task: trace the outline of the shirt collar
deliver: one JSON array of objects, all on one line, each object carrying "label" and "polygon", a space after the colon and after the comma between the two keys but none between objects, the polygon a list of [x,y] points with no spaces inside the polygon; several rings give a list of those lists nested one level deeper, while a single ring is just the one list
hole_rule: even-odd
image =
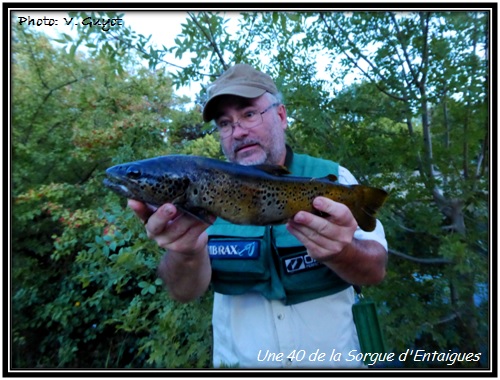
[{"label": "shirt collar", "polygon": [[290,168],[292,164],[293,158],[293,151],[291,147],[287,144],[286,145],[286,152],[285,163],[285,167]]}]

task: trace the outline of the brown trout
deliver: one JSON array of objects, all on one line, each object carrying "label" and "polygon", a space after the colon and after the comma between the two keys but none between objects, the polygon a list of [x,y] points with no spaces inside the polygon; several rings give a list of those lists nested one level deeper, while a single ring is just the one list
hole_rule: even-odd
[{"label": "brown trout", "polygon": [[360,185],[341,185],[334,182],[338,179],[333,175],[320,178],[312,178],[291,176],[285,167],[269,165],[246,166],[203,157],[180,155],[169,155],[117,165],[107,169],[104,184],[119,195],[146,203],[157,207],[166,203],[171,203],[181,210],[207,223],[211,214],[235,224],[254,225],[269,225],[285,223],[301,210],[319,214],[312,206],[313,199],[318,196],[323,196],[346,205],[350,209],[360,228],[366,231],[373,231],[376,224],[375,213],[383,204],[388,194],[384,190]]}]

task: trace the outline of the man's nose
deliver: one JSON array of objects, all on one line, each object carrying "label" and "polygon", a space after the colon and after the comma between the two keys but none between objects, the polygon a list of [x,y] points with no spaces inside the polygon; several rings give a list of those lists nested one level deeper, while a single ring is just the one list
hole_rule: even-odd
[{"label": "man's nose", "polygon": [[233,124],[233,130],[232,137],[236,139],[239,139],[248,135],[248,129],[242,128],[239,122],[240,121],[238,121]]}]

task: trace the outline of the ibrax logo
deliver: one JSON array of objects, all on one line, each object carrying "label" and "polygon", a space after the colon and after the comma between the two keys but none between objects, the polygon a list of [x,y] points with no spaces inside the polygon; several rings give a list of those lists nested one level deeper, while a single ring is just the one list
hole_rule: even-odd
[{"label": "ibrax logo", "polygon": [[250,241],[246,240],[244,241],[222,240],[211,240],[208,245],[209,254],[212,259],[256,259],[259,257],[260,249],[259,241],[257,240]]}]

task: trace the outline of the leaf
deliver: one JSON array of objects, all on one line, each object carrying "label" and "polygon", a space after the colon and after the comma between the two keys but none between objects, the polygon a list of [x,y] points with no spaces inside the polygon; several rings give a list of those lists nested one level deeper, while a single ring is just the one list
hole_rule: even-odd
[{"label": "leaf", "polygon": [[156,286],[152,284],[152,285],[149,286],[148,291],[149,293],[153,295],[156,294]]}]

